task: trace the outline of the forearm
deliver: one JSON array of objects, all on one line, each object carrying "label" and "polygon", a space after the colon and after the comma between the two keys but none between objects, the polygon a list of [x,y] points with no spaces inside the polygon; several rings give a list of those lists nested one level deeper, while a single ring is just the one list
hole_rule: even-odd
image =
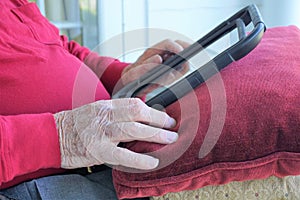
[{"label": "forearm", "polygon": [[121,76],[123,71],[129,64],[130,63],[121,62],[118,60],[114,58],[102,56],[100,56],[96,53],[95,52],[91,52],[85,59],[84,61],[86,65],[94,71],[94,72],[99,78],[109,93],[112,94],[117,84],[122,84],[120,81]]},{"label": "forearm", "polygon": [[58,137],[53,115],[49,113],[43,114],[28,114],[12,116],[0,116],[0,183],[0,189],[1,185],[14,179],[15,177],[35,172],[41,169],[54,168],[59,168],[61,163],[59,144]]},{"label": "forearm", "polygon": [[88,66],[98,77],[101,81],[110,94],[113,92],[115,86],[118,82],[120,79],[123,69],[129,65],[128,63],[121,62],[118,60],[114,58],[105,56],[101,56],[97,53],[91,51],[87,48],[80,45],[74,41],[68,41],[68,38],[65,36],[61,36],[61,41],[65,49],[80,60],[84,62],[84,64]]}]

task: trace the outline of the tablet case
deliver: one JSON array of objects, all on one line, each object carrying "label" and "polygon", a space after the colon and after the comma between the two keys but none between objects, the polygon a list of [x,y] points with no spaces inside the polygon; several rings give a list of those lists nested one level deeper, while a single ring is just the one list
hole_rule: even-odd
[{"label": "tablet case", "polygon": [[[151,83],[155,83],[158,79],[172,70],[177,69],[184,63],[194,56],[207,48],[207,47],[235,29],[237,29],[239,41],[234,44],[219,54],[204,65],[199,67],[181,80],[170,86],[165,88],[146,101],[146,104],[157,109],[161,109],[171,104],[204,82],[212,76],[233,62],[242,58],[254,49],[260,41],[266,29],[266,28],[258,9],[254,4],[252,4],[244,8],[216,27],[203,37],[179,53],[170,57],[164,62],[148,72],[136,80],[130,83],[115,93],[111,98],[124,98],[135,97]],[[246,26],[250,23],[252,23],[254,28],[251,32],[246,32]]]}]

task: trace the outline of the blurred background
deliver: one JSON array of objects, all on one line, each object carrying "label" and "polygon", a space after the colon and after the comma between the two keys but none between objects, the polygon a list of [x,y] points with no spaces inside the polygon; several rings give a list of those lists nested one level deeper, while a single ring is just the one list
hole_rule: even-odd
[{"label": "blurred background", "polygon": [[[228,1],[220,0],[125,0],[30,0],[37,3],[42,13],[59,28],[62,34],[66,34],[69,38],[77,41],[83,45],[93,49],[98,45],[104,43],[114,37],[118,37],[116,46],[123,54],[126,49],[126,33],[133,30],[142,29],[137,38],[145,47],[152,44],[148,28],[155,28],[174,31],[187,37],[193,40],[197,40],[217,25],[245,6],[251,4],[256,4],[260,11],[267,27],[294,25],[300,27],[300,0],[232,0]],[[104,55],[113,56],[104,44],[99,53]],[[123,61],[132,61],[133,57],[122,57]],[[162,34],[160,40],[166,39],[167,35]]]}]

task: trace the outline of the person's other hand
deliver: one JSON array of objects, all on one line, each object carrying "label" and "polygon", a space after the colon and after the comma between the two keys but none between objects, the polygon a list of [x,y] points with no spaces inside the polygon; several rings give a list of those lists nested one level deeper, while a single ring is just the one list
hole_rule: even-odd
[{"label": "person's other hand", "polygon": [[[183,41],[178,40],[174,41],[167,39],[155,45],[148,49],[138,58],[136,62],[130,65],[123,70],[122,75],[122,84],[125,85],[137,79],[147,72],[154,68],[160,64],[174,54],[178,53],[191,44]],[[177,79],[184,74],[189,70],[188,64],[183,64],[179,72],[174,70],[171,74],[170,72],[167,77],[163,77],[164,82],[159,84],[167,84],[172,82]]]},{"label": "person's other hand", "polygon": [[140,100],[136,98],[126,99],[102,100],[69,111],[65,111],[54,114],[59,135],[61,156],[61,168],[73,168],[86,167],[105,163],[113,165],[120,165],[140,169],[154,169],[159,163],[158,159],[143,154],[139,154],[117,146],[121,142],[125,142],[137,140],[167,144],[175,142],[178,137],[178,133],[163,129],[168,129],[176,125],[175,120],[163,112],[151,108],[146,105]]}]

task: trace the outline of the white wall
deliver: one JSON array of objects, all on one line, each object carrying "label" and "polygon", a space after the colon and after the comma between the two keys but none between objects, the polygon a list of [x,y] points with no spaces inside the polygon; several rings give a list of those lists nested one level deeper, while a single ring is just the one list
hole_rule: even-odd
[{"label": "white wall", "polygon": [[[128,46],[125,32],[146,27],[163,29],[168,30],[182,34],[194,40],[199,38],[225,19],[243,7],[249,4],[255,3],[260,10],[267,27],[281,26],[294,24],[300,27],[300,12],[298,11],[300,7],[300,0],[212,0],[83,0],[79,0],[83,4],[88,4],[90,10],[98,10],[98,27],[96,24],[96,19],[91,20],[84,18],[84,39],[85,45],[92,48],[98,44],[104,42],[117,35],[122,36],[116,48],[121,48],[124,52]],[[47,15],[52,21],[56,21],[65,19],[66,15],[63,10],[62,0],[36,0],[43,10],[45,3]],[[75,11],[66,14],[75,13],[75,17],[67,16],[74,21],[79,21],[78,5],[76,5],[77,0],[64,0],[68,6],[68,10],[71,10],[70,5]],[[151,45],[149,34],[146,30],[142,35],[135,39],[140,40],[146,46]],[[103,53],[110,54],[105,49],[101,49]],[[56,24],[62,27],[68,24]]]},{"label": "white wall", "polygon": [[[119,35],[114,48],[118,48],[118,54],[120,49],[124,52],[128,51],[129,43],[133,42],[128,40],[126,32],[137,29],[146,28],[158,28],[166,30],[170,30],[177,33],[182,34],[193,40],[198,39],[217,25],[245,6],[253,3],[257,5],[268,28],[269,27],[294,24],[300,26],[300,16],[298,10],[300,7],[300,0],[232,0],[228,1],[222,0],[101,0],[99,4],[99,31],[100,29],[99,41],[104,43],[114,36]],[[147,31],[138,34],[135,40],[146,46],[151,45],[156,41],[150,39],[151,35]],[[103,45],[100,52],[105,55],[116,56],[116,52],[112,52],[113,48],[109,45]],[[170,35],[162,34],[160,39],[156,36],[157,41],[164,39]],[[124,60],[131,61],[135,56],[127,56]]]},{"label": "white wall", "polygon": [[[100,43],[111,43],[110,39],[115,36],[119,35],[113,44],[114,48],[110,47],[113,45],[102,45],[99,51],[102,55],[105,55],[118,57],[116,49],[122,49],[123,52],[127,52],[132,50],[132,47],[129,48],[130,44],[138,40],[142,46],[148,46],[167,38],[176,39],[182,35],[194,41],[198,39],[220,23],[243,7],[251,3],[257,3],[260,8],[261,5],[258,0],[245,1],[237,0],[226,1],[222,0],[166,0],[103,0],[99,2],[99,28],[100,32],[99,39]],[[134,41],[129,40],[127,32],[133,30],[140,29],[142,28],[158,28],[164,30],[169,30],[172,32],[164,31],[161,32],[161,38],[157,34],[153,39],[150,31],[145,30],[144,33],[140,33],[136,37]],[[125,61],[133,61],[136,56],[128,56],[124,57]]]},{"label": "white wall", "polygon": [[300,6],[300,1],[298,0],[264,0],[263,2],[263,6],[261,11],[263,15],[264,19],[265,22],[268,27],[280,26],[291,25],[296,25],[300,28],[300,10],[299,12]]},{"label": "white wall", "polygon": [[150,0],[149,13],[150,22],[150,26],[157,27],[162,27],[180,32],[194,39],[198,38],[209,31],[217,25],[251,2],[259,2],[257,1],[250,1],[232,0],[228,1],[220,0],[204,0],[200,1],[198,0],[190,0],[182,1],[166,0],[162,1],[158,0]]}]

